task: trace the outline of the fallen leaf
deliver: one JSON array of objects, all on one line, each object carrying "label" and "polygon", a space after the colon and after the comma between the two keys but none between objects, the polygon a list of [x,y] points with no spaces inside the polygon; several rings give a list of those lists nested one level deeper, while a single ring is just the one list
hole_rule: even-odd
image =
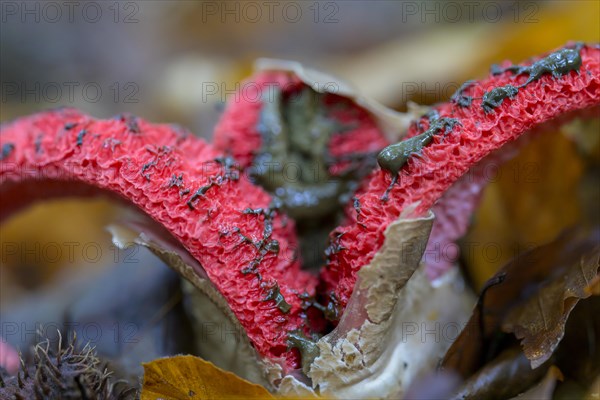
[{"label": "fallen leaf", "polygon": [[483,319],[481,310],[486,288],[484,288],[476,306],[469,320],[461,332],[458,337],[450,347],[444,357],[440,366],[441,369],[455,372],[459,374],[464,378],[467,378],[477,371],[484,363],[484,351],[490,335],[486,335],[483,325]]},{"label": "fallen leaf", "polygon": [[516,397],[515,396],[514,400],[552,400],[554,390],[558,381],[562,381],[564,378],[559,368],[555,366],[551,366],[542,381],[537,385]]},{"label": "fallen leaf", "polygon": [[348,55],[333,55],[321,62],[319,66],[334,73],[351,82],[368,98],[373,98],[388,106],[394,107],[404,105],[410,100],[420,103],[426,102],[430,104],[448,99],[460,84],[466,71],[472,65],[483,65],[483,60],[492,60],[496,50],[487,44],[502,33],[503,28],[495,24],[461,24],[450,30],[432,26],[408,40],[402,37],[387,41],[365,51]]},{"label": "fallen leaf", "polygon": [[[577,388],[578,396],[571,395],[570,398],[582,398],[583,394],[593,389],[592,383],[600,374],[600,296],[593,296],[580,301],[570,315],[565,328],[565,335],[556,352],[556,363],[565,376],[565,383],[560,385],[557,389],[557,394],[561,392],[574,392]],[[569,396],[557,396],[561,398],[569,398]]]},{"label": "fallen leaf", "polygon": [[598,278],[598,269],[600,265],[600,245],[597,245],[592,251],[581,257],[579,262],[572,262],[561,270],[554,270],[552,280],[540,288],[538,292],[527,300],[511,310],[505,318],[502,328],[504,332],[513,333],[520,340],[527,358],[531,360],[532,368],[537,367],[549,359],[564,335],[565,324],[571,312],[579,300],[590,296],[588,288],[594,279]]},{"label": "fallen leaf", "polygon": [[528,389],[540,379],[545,373],[546,368],[532,369],[528,360],[518,348],[515,346],[504,351],[465,382],[461,388],[452,399],[476,399],[481,398],[490,399],[504,399],[512,397]]},{"label": "fallen leaf", "polygon": [[[440,366],[444,369],[454,370],[466,378],[474,373],[497,355],[513,328],[519,327],[517,334],[528,332],[525,350],[534,367],[540,364],[550,356],[564,333],[564,324],[577,299],[589,296],[585,288],[594,285],[594,278],[598,272],[599,231],[581,228],[568,230],[551,242],[521,254],[505,266],[484,286],[477,305],[469,321],[457,339],[446,354]],[[520,320],[522,307],[533,307],[529,320]],[[545,303],[547,291],[557,297],[563,306],[551,302]]]},{"label": "fallen leaf", "polygon": [[194,356],[176,356],[157,360],[143,364],[145,372],[141,400],[155,400],[159,398],[167,400],[200,399],[216,399],[220,398],[235,399],[275,399],[264,387],[244,380],[229,372],[222,370],[211,363]]}]

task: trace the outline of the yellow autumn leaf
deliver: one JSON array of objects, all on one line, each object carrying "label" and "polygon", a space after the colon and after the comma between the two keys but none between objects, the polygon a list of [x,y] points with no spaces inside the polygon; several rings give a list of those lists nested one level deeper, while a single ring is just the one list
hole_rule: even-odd
[{"label": "yellow autumn leaf", "polygon": [[221,399],[275,399],[263,386],[261,386],[247,381],[229,372],[222,370],[211,363],[194,356],[186,355],[159,359],[143,364],[144,370],[144,378],[141,399],[146,400]]}]

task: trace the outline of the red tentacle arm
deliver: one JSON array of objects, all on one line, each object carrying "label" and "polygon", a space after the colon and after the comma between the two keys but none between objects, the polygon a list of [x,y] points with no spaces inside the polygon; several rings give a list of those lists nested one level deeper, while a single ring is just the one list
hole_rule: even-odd
[{"label": "red tentacle arm", "polygon": [[[548,73],[520,88],[516,96],[506,99],[489,113],[482,106],[482,97],[492,89],[510,84],[516,86],[522,85],[529,79],[527,74],[516,75],[508,71],[473,84],[468,93],[474,100],[466,107],[450,102],[435,107],[439,117],[455,118],[459,123],[447,134],[436,135],[431,144],[422,149],[419,155],[412,156],[399,172],[398,181],[391,189],[387,203],[381,199],[393,179],[389,172],[379,169],[375,170],[357,195],[361,205],[361,221],[348,205],[348,221],[331,235],[332,241],[336,236],[344,250],[333,254],[321,275],[327,293],[333,293],[344,308],[353,290],[358,270],[369,263],[383,243],[385,229],[410,205],[417,204],[415,215],[421,215],[431,208],[437,213],[430,244],[440,244],[457,239],[466,231],[468,220],[484,182],[480,173],[483,162],[504,158],[496,151],[513,143],[526,132],[539,128],[552,121],[558,123],[576,115],[597,115],[600,102],[600,49],[596,46],[584,46],[581,50],[581,65],[578,71],[572,71],[557,77]],[[407,138],[413,137],[429,127],[425,118],[409,130]],[[442,274],[447,266],[435,264],[428,269],[429,276],[433,278]]]},{"label": "red tentacle arm", "polygon": [[[145,213],[173,236],[201,265],[196,272],[202,276],[207,276],[225,298],[255,347],[262,356],[273,359],[284,357],[288,368],[298,368],[299,356],[296,350],[289,351],[286,341],[289,331],[303,328],[306,324],[299,294],[306,292],[313,296],[317,278],[301,271],[297,258],[294,222],[276,212],[268,221],[266,215],[243,212],[247,209],[269,209],[271,197],[234,170],[229,170],[221,154],[201,140],[177,127],[153,124],[128,116],[105,120],[98,120],[72,109],[59,109],[29,116],[2,125],[0,134],[2,153],[0,176],[0,217],[5,217],[33,201],[52,197],[106,194]],[[277,307],[275,301],[265,299],[276,284],[290,308],[288,312]],[[265,235],[265,223],[272,223],[272,233]]]}]

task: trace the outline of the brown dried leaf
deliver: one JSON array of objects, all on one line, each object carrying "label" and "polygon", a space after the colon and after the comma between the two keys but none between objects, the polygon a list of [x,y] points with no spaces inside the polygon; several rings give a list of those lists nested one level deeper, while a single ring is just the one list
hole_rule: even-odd
[{"label": "brown dried leaf", "polygon": [[[581,398],[585,392],[591,390],[590,385],[600,374],[600,296],[592,296],[579,302],[570,315],[565,328],[565,335],[555,353],[556,357],[556,364],[565,375],[565,383],[557,388],[557,392],[565,391],[568,395],[560,398]],[[575,390],[580,394],[575,396]]]},{"label": "brown dried leaf", "polygon": [[554,275],[552,280],[546,284],[533,296],[510,311],[502,325],[502,331],[514,334],[521,342],[523,349],[533,368],[537,367],[549,359],[563,337],[565,324],[571,312],[579,300],[590,296],[590,289],[586,290],[598,276],[598,271],[600,264],[600,244],[581,257],[580,261],[571,263]]},{"label": "brown dried leaf", "polygon": [[458,373],[465,379],[477,371],[483,364],[482,360],[485,348],[485,344],[489,339],[485,337],[482,325],[481,308],[482,298],[481,296],[469,320],[457,338],[448,350],[443,359],[440,367],[445,370],[450,370]]},{"label": "brown dried leaf", "polygon": [[533,387],[525,392],[514,398],[514,400],[551,400],[553,396],[554,390],[556,386],[557,381],[562,381],[564,378],[559,368],[555,366],[551,366],[542,381],[537,385]]},{"label": "brown dried leaf", "polygon": [[232,373],[222,370],[211,363],[194,356],[177,356],[168,358],[159,359],[143,365],[145,372],[141,400],[154,400],[158,398],[167,400],[198,399],[216,399],[220,398],[235,399],[273,399],[274,397],[263,387],[244,380]]},{"label": "brown dried leaf", "polygon": [[[441,368],[454,370],[466,378],[474,373],[497,354],[507,333],[513,333],[510,327],[519,325],[523,328],[528,328],[532,335],[543,334],[546,340],[539,343],[547,346],[539,349],[537,341],[527,340],[527,355],[533,359],[532,365],[538,365],[551,355],[564,333],[564,324],[577,299],[588,297],[590,289],[586,292],[586,287],[593,287],[598,270],[599,232],[582,229],[573,229],[564,233],[550,243],[531,250],[519,256],[502,268],[485,286],[470,320],[444,357]],[[531,308],[531,320],[520,320],[518,312],[524,308]],[[555,305],[548,307],[551,303],[546,297],[547,291],[558,298],[562,306]],[[543,299],[540,307],[539,298]]]},{"label": "brown dried leaf", "polygon": [[453,399],[477,399],[481,398],[490,399],[505,399],[516,395],[529,388],[533,385],[544,375],[546,368],[531,369],[529,361],[517,347],[512,347],[502,353],[466,381]]}]

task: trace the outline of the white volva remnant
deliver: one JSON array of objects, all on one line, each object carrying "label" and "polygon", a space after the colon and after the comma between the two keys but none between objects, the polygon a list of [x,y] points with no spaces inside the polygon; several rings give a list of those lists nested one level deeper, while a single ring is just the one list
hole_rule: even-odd
[{"label": "white volva remnant", "polygon": [[[341,398],[400,398],[408,386],[419,374],[434,370],[437,363],[468,319],[473,303],[472,294],[465,292],[464,283],[457,268],[452,269],[433,287],[427,278],[421,260],[423,250],[426,246],[434,217],[431,211],[426,217],[412,218],[406,212],[387,228],[383,246],[370,263],[359,271],[356,286],[349,303],[338,326],[318,342],[320,354],[312,364],[309,375],[312,380],[314,392],[326,397]],[[452,335],[440,328],[450,324],[455,328]],[[289,381],[280,391],[291,394]],[[406,327],[418,327],[407,332]]]}]

